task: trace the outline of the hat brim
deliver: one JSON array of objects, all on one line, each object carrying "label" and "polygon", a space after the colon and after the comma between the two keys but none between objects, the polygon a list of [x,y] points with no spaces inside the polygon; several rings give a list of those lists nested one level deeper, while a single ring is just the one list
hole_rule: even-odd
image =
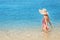
[{"label": "hat brim", "polygon": [[41,11],[39,8],[39,13],[44,15],[47,14],[48,14],[48,13],[46,9],[42,9]]}]

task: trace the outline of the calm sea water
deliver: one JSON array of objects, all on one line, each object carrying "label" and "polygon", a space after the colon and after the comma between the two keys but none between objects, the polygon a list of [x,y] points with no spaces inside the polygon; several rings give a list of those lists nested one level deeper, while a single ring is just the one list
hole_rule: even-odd
[{"label": "calm sea water", "polygon": [[48,10],[49,14],[49,16],[53,24],[59,24],[60,22],[60,0],[0,0],[0,29],[5,29],[14,28],[18,28],[16,29],[23,27],[23,28],[26,27],[31,28],[29,27],[33,28],[37,28],[41,26],[41,22],[43,17],[41,14],[39,14],[38,10],[44,8],[46,8]]}]

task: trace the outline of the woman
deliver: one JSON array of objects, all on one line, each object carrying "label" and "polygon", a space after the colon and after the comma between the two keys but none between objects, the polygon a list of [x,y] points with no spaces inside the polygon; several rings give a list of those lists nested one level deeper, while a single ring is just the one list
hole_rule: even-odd
[{"label": "woman", "polygon": [[42,14],[43,14],[44,17],[42,23],[42,30],[46,32],[51,30],[50,29],[48,26],[48,22],[52,27],[52,25],[49,18],[48,13],[46,10],[47,9],[42,9],[41,11],[39,8],[39,12]]}]

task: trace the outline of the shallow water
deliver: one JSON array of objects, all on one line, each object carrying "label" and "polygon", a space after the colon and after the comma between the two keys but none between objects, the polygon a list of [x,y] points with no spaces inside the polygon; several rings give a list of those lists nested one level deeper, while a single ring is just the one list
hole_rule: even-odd
[{"label": "shallow water", "polygon": [[47,32],[41,32],[41,30],[39,29],[30,29],[18,30],[12,30],[4,31],[0,31],[0,40],[60,40],[60,29],[58,28],[53,28],[55,29],[51,31],[46,33]]}]

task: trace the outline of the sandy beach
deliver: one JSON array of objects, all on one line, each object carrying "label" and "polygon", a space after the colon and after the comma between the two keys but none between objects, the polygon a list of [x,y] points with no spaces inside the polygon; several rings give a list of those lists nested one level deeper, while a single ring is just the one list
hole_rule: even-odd
[{"label": "sandy beach", "polygon": [[52,31],[47,33],[43,32],[42,33],[40,29],[26,29],[22,30],[24,29],[20,30],[14,30],[2,31],[0,29],[0,40],[60,40],[60,29],[58,28],[54,28],[54,30],[52,30]]}]

